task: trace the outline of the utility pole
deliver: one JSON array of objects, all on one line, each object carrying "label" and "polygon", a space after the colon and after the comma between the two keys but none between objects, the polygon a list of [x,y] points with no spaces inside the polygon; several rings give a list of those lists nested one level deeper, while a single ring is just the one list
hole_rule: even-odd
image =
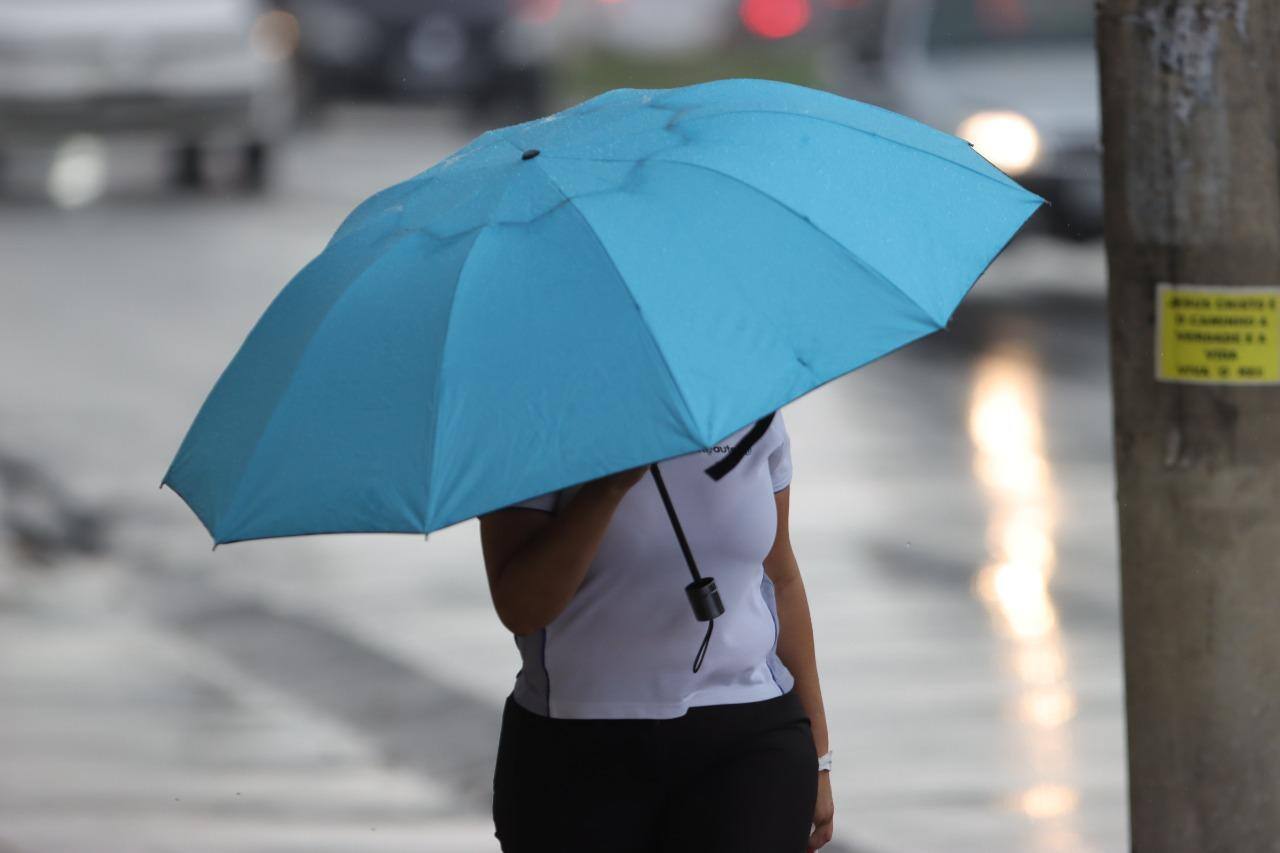
[{"label": "utility pole", "polygon": [[1117,494],[1119,510],[1132,850],[1136,853],[1273,853],[1280,850],[1280,350],[1276,345],[1280,275],[1280,3],[1275,0],[1098,0],[1097,33],[1101,78]]}]

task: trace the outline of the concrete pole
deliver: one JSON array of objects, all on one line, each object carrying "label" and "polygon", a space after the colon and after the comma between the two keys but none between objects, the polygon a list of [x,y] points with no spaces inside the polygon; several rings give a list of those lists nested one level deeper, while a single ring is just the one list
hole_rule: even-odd
[{"label": "concrete pole", "polygon": [[[1280,850],[1280,385],[1268,328],[1275,320],[1272,286],[1280,286],[1280,0],[1097,0],[1102,93],[1116,472],[1118,482],[1132,850],[1139,853],[1266,853]],[[1195,285],[1180,304],[1176,291],[1158,296],[1157,284]],[[1217,285],[1243,285],[1248,300]]]}]

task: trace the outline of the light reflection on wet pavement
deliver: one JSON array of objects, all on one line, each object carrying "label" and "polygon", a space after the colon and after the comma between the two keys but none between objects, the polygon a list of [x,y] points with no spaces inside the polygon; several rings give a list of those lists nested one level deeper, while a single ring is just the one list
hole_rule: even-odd
[{"label": "light reflection on wet pavement", "polygon": [[[86,503],[112,512],[111,550],[105,557],[62,559],[46,569],[0,565],[0,843],[27,853],[54,851],[497,851],[482,801],[502,703],[519,660],[487,597],[474,520],[421,537],[337,536],[236,544],[210,552],[207,535],[177,498],[155,487],[203,395],[271,295],[322,245],[343,213],[371,190],[416,172],[464,140],[442,117],[370,114],[299,143],[277,194],[263,201],[169,199],[146,188],[145,175],[104,202],[69,214],[25,202],[0,208],[0,253],[11,267],[0,303],[0,358],[29,367],[0,376],[0,451],[29,456]],[[1101,255],[1097,246],[1061,246],[1036,237],[1008,249],[946,330],[786,406],[793,451],[792,537],[810,598],[835,762],[837,852],[1098,853],[1126,849],[1123,722]],[[29,499],[0,489],[0,507]]]},{"label": "light reflection on wet pavement", "polygon": [[1017,716],[1028,763],[1041,780],[1014,797],[1020,811],[1039,822],[1058,819],[1058,825],[1042,831],[1038,822],[1035,846],[1050,850],[1044,836],[1075,836],[1074,819],[1079,797],[1075,788],[1071,745],[1066,727],[1077,711],[1056,609],[1051,599],[1050,580],[1054,568],[1056,513],[1051,467],[1043,448],[1043,422],[1039,401],[1039,377],[1028,352],[997,352],[983,357],[977,364],[969,418],[976,478],[986,494],[991,513],[987,537],[991,560],[975,576],[974,590],[992,615],[995,628],[1004,641],[1006,668],[1018,682]]},{"label": "light reflection on wet pavement", "polygon": [[[796,546],[814,606],[820,658],[833,736],[858,765],[833,779],[849,836],[872,850],[1100,851],[1125,849],[1124,746],[1102,304],[1092,296],[985,300],[976,294],[947,331],[836,383],[845,399],[804,398],[789,411],[797,475],[793,507]],[[1052,354],[1067,364],[1045,364]]]}]

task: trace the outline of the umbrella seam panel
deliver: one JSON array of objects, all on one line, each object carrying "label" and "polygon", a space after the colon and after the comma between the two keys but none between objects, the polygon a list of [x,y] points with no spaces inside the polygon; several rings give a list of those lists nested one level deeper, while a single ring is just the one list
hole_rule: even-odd
[{"label": "umbrella seam panel", "polygon": [[[695,115],[684,121],[690,121],[732,115],[754,114],[774,115],[811,120],[831,125],[864,135],[944,161],[1005,188],[1026,193],[1026,189],[996,168],[1005,177],[1003,181],[963,163],[943,155],[879,133],[820,116],[804,113],[795,113],[782,110],[747,109],[728,111],[707,115]],[[920,123],[921,127],[932,133],[957,141],[966,146],[965,150],[975,151],[970,143],[951,134],[946,134],[930,126]]]},{"label": "umbrella seam panel", "polygon": [[749,182],[729,173],[701,164],[677,160],[660,159],[653,161],[703,170],[739,184],[771,201],[808,225],[818,234],[837,247],[858,266],[870,273],[876,278],[898,292],[925,315],[930,321],[940,328],[945,325],[917,300],[875,267],[814,222],[811,217]]},{"label": "umbrella seam panel", "polygon": [[684,408],[687,420],[686,426],[692,426],[695,431],[695,438],[701,444],[715,439],[704,439],[699,430],[699,426],[685,394],[666,355],[649,325],[644,319],[643,309],[618,267],[616,262],[590,221],[553,177],[535,160],[530,160],[531,164],[537,166],[546,178],[548,183],[565,199],[567,208],[572,209],[607,260],[624,292],[628,295],[640,316],[642,326],[653,345],[677,392]]}]

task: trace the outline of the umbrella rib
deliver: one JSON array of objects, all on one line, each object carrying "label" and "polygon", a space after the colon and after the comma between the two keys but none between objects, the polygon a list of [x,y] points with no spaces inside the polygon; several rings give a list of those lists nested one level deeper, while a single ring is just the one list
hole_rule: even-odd
[{"label": "umbrella rib", "polygon": [[[467,268],[473,256],[476,245],[493,223],[487,222],[476,230],[458,272],[446,315],[443,339],[441,343],[440,358],[433,405],[435,427],[433,430],[431,450],[427,469],[432,473],[427,479],[428,492],[423,523],[424,532],[429,528],[434,508],[432,485],[434,481],[435,465],[439,447],[440,401],[442,397],[448,343],[452,326],[452,318]],[[501,198],[496,206],[501,205]]]},{"label": "umbrella rib", "polygon": [[696,434],[695,438],[700,442],[704,440],[699,431],[697,422],[684,391],[679,382],[664,351],[654,335],[652,330],[644,319],[643,310],[608,249],[592,225],[590,221],[558,183],[536,160],[529,161],[539,168],[546,177],[548,182],[565,200],[566,206],[574,212],[601,251],[608,260],[618,282],[630,298],[641,318],[641,325],[652,343],[676,390],[684,407],[687,420],[686,426],[692,426]]},{"label": "umbrella rib", "polygon": [[[740,110],[727,110],[723,112],[704,115],[695,115],[681,120],[680,124],[693,122],[706,118],[714,118],[726,115],[758,114],[765,115],[777,115],[820,122],[858,133],[938,159],[992,182],[1006,189],[1026,192],[1026,190],[1006,176],[1004,181],[938,153],[862,128],[819,116],[803,113],[753,108]],[[929,132],[945,136],[951,136],[922,123],[916,122]],[[898,114],[874,107],[898,118],[903,117]],[[957,137],[951,137],[965,143]]]},{"label": "umbrella rib", "polygon": [[[321,330],[330,320],[336,307],[347,298],[353,289],[384,256],[386,249],[382,249],[345,286],[324,312],[302,348],[286,382],[271,408],[271,412],[256,439],[238,476],[231,498],[224,507],[219,522],[224,521],[238,500],[246,477],[258,456],[265,438],[276,420],[281,404],[291,388],[299,370]],[[398,246],[414,232],[403,232],[393,239],[389,248]],[[218,536],[214,533],[215,544],[219,543]]]},{"label": "umbrella rib", "polygon": [[[475,230],[475,234],[458,271],[445,320],[445,330],[441,346],[439,373],[437,377],[434,406],[436,426],[440,423],[440,403],[444,381],[448,342],[452,328],[452,317],[464,280],[466,272],[474,254],[475,246],[494,223],[487,221]],[[429,491],[426,504],[426,514],[423,520],[424,531],[428,527],[434,508],[433,494],[430,490],[434,479],[435,463],[438,453],[440,435],[438,427],[433,433],[430,457],[428,464],[432,476],[428,478],[427,486]],[[500,209],[515,181],[508,184],[494,204],[492,210]],[[509,140],[499,135],[498,140],[510,144]]]},{"label": "umbrella rib", "polygon": [[749,182],[723,171],[705,165],[676,160],[658,159],[653,161],[689,167],[706,171],[737,183],[770,200],[810,226],[818,234],[837,247],[858,265],[878,279],[903,295],[908,301],[919,309],[940,328],[945,327],[945,321],[940,321],[923,305],[880,271],[819,226],[808,216]]},{"label": "umbrella rib", "polygon": [[[434,408],[436,425],[440,424],[440,400],[443,396],[444,382],[444,361],[449,355],[449,333],[453,328],[453,309],[458,303],[458,295],[462,290],[462,284],[475,253],[476,244],[495,223],[491,219],[475,228],[475,234],[458,270],[457,283],[453,288],[453,294],[449,299],[449,310],[444,319],[444,338],[440,345],[440,373],[436,375]],[[427,467],[433,474],[428,483],[428,489],[434,481],[435,459],[440,449],[440,433],[438,429],[431,438],[431,456]],[[490,216],[502,206],[515,181],[508,183],[490,210]],[[426,499],[426,514],[421,523],[427,529],[434,509],[433,494],[429,493]],[[493,131],[497,135],[493,143],[504,142],[517,151],[525,151],[501,133]]]}]

